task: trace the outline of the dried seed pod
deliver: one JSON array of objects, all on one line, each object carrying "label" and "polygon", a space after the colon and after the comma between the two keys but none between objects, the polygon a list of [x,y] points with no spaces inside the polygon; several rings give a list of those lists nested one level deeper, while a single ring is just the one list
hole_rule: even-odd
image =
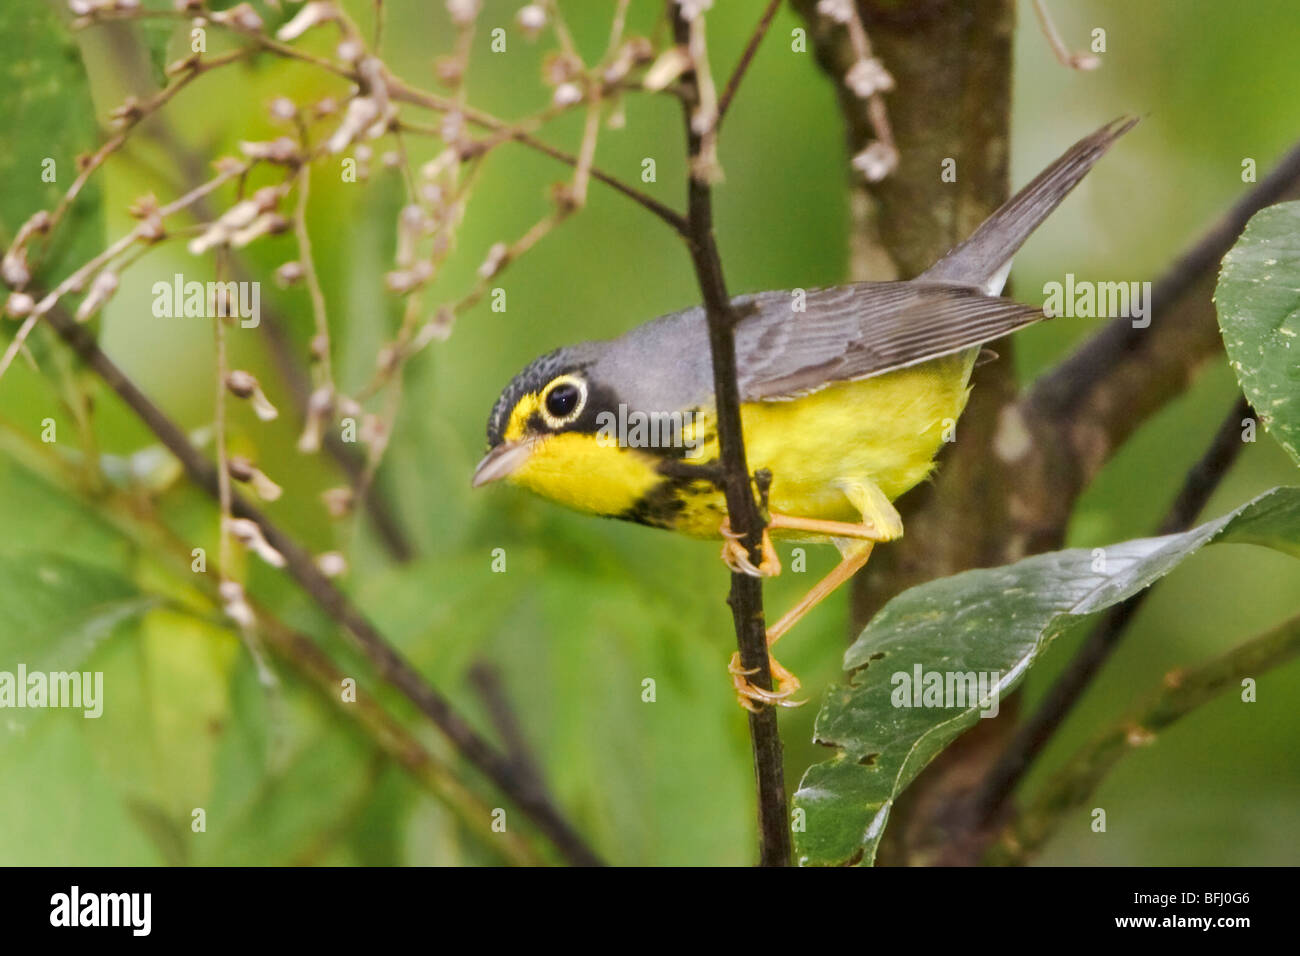
[{"label": "dried seed pod", "polygon": [[691,67],[691,58],[686,48],[674,46],[664,51],[647,71],[642,81],[642,85],[647,91],[656,92],[665,88]]},{"label": "dried seed pod", "polygon": [[361,59],[364,54],[364,47],[360,41],[352,36],[341,41],[336,48],[336,54],[339,59],[347,63],[355,63]]},{"label": "dried seed pod", "polygon": [[348,564],[344,555],[336,551],[331,551],[317,555],[316,564],[321,573],[330,578],[337,577],[347,573]]},{"label": "dried seed pod", "polygon": [[237,397],[244,399],[251,399],[254,411],[258,418],[263,421],[270,421],[278,417],[278,411],[265,395],[258,381],[250,372],[236,369],[229,372],[226,377],[226,385],[229,391]]},{"label": "dried seed pod", "polygon": [[541,4],[530,3],[519,9],[516,15],[516,22],[521,31],[530,39],[535,39],[547,23],[547,17],[545,9]]},{"label": "dried seed pod", "polygon": [[236,248],[242,248],[254,240],[264,235],[274,235],[283,233],[291,229],[291,223],[285,216],[274,212],[261,215],[246,227],[232,232],[229,239],[230,245]]},{"label": "dried seed pod", "polygon": [[282,287],[290,287],[303,279],[305,272],[302,263],[292,259],[282,264],[274,272],[275,281]]},{"label": "dried seed pod", "polygon": [[30,272],[26,258],[26,248],[14,245],[6,253],[0,261],[0,279],[12,289],[22,289],[30,280]]},{"label": "dried seed pod", "polygon": [[268,112],[273,119],[281,121],[292,121],[297,114],[297,106],[291,99],[285,96],[277,96],[268,105]]},{"label": "dried seed pod", "polygon": [[868,182],[878,182],[887,176],[897,166],[898,154],[896,150],[881,141],[874,141],[852,159],[852,166],[861,172]]},{"label": "dried seed pod", "polygon": [[104,269],[95,277],[84,299],[77,309],[74,316],[77,322],[84,322],[89,320],[117,290],[119,283],[118,274],[108,269]]},{"label": "dried seed pod", "polygon": [[219,584],[218,592],[225,614],[241,628],[247,630],[252,628],[255,624],[255,614],[246,599],[243,587],[237,582],[230,580],[224,580]]},{"label": "dried seed pod", "polygon": [[854,63],[845,76],[844,82],[859,98],[866,99],[879,92],[887,92],[894,88],[894,80],[877,57],[861,59]]},{"label": "dried seed pod", "polygon": [[331,153],[339,154],[380,117],[380,109],[374,97],[358,96],[349,101],[343,120],[327,142],[327,148]]},{"label": "dried seed pod", "polygon": [[304,453],[314,453],[320,450],[325,425],[332,411],[334,403],[333,390],[328,386],[322,386],[313,391],[308,401],[305,426],[297,444],[298,450]]},{"label": "dried seed pod", "polygon": [[446,0],[446,7],[451,20],[455,25],[463,27],[472,23],[478,16],[481,10],[482,4],[481,0]]},{"label": "dried seed pod", "polygon": [[852,5],[853,0],[819,0],[816,6],[816,12],[820,15],[840,24],[847,24],[853,19],[854,13]]},{"label": "dried seed pod", "polygon": [[338,18],[338,11],[334,4],[325,0],[313,0],[303,6],[295,16],[276,31],[276,38],[281,41],[290,41],[296,39],[314,27]]},{"label": "dried seed pod", "polygon": [[566,82],[556,87],[552,99],[553,106],[562,107],[572,106],[582,101],[584,97],[582,90],[576,83]]},{"label": "dried seed pod", "polygon": [[260,32],[264,25],[261,17],[250,4],[245,2],[237,5],[227,10],[213,12],[210,17],[215,22],[248,32]]},{"label": "dried seed pod", "polygon": [[274,140],[258,142],[242,141],[238,144],[241,152],[250,159],[262,160],[277,164],[284,165],[297,164],[301,159],[298,143],[290,137],[280,137]]},{"label": "dried seed pod", "polygon": [[12,292],[6,301],[4,310],[7,315],[14,319],[22,318],[30,314],[35,305],[35,301],[31,295],[23,292]]},{"label": "dried seed pod", "polygon": [[256,553],[266,563],[276,568],[284,567],[286,563],[284,556],[265,539],[258,524],[250,519],[242,518],[229,518],[226,527],[234,538]]},{"label": "dried seed pod", "polygon": [[271,479],[248,459],[241,456],[231,456],[227,462],[227,470],[231,477],[237,481],[251,485],[256,495],[264,501],[276,501],[282,494],[282,488]]},{"label": "dried seed pod", "polygon": [[337,519],[345,517],[351,513],[354,503],[354,491],[348,487],[336,487],[322,492],[321,499],[331,517]]}]

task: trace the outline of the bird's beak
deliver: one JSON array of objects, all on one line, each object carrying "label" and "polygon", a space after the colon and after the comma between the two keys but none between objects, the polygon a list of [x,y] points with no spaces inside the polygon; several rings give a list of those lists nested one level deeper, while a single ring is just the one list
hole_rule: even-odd
[{"label": "bird's beak", "polygon": [[472,480],[472,487],[476,488],[486,484],[509,476],[522,466],[531,455],[536,445],[536,439],[529,438],[517,441],[504,441],[491,449],[477,465]]}]

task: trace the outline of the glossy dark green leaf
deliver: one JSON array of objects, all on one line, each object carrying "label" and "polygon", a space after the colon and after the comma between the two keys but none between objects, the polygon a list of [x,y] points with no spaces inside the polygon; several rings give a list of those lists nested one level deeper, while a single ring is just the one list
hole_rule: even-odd
[{"label": "glossy dark green leaf", "polygon": [[1219,321],[1229,360],[1245,393],[1265,427],[1295,461],[1300,464],[1300,202],[1288,202],[1263,209],[1251,219],[1239,241],[1224,258],[1216,292]]},{"label": "glossy dark green leaf", "polygon": [[[1100,612],[1151,585],[1204,545],[1217,541],[1260,544],[1300,558],[1300,488],[1278,488],[1259,497],[1229,515],[1177,535],[1128,541],[1100,549],[1076,549],[1035,556],[1005,567],[969,571],[907,590],[884,606],[844,656],[850,682],[829,692],[816,721],[816,740],[837,750],[835,757],[808,769],[795,796],[797,858],[809,865],[870,864],[896,797],[939,752],[980,719],[981,711],[1014,688],[1050,641],[1082,618]],[[956,706],[896,706],[896,696],[902,696],[918,665],[926,673],[987,675],[990,697],[972,701],[949,698]]]}]

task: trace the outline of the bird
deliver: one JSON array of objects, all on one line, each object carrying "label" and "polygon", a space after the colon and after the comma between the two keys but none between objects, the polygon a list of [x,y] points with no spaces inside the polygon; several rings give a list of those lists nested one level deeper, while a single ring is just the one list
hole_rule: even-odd
[{"label": "bird", "polygon": [[774,689],[757,687],[734,654],[727,668],[739,703],[750,710],[798,704],[799,679],[771,656],[771,646],[813,607],[863,568],[877,544],[900,538],[904,526],[893,500],[931,476],[936,456],[968,401],[971,372],[985,344],[1045,319],[1045,310],[1000,297],[1016,251],[1137,118],[1122,116],[1078,141],[939,260],[913,280],[860,282],[810,290],[765,291],[733,298],[736,363],[743,437],[748,463],[767,483],[761,562],[754,564],[729,523],[726,502],[715,476],[719,454],[710,346],[705,310],[698,306],[658,317],[612,339],[560,347],[532,361],[502,389],[487,419],[487,451],[472,475],[473,488],[503,480],[581,512],[723,541],[722,558],[733,571],[761,576],[779,573],[780,564],[772,539],[836,544],[841,562],[766,632]]}]

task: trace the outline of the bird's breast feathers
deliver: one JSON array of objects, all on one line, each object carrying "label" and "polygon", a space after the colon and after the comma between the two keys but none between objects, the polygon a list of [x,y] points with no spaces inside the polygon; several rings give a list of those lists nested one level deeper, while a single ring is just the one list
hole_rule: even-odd
[{"label": "bird's breast feathers", "polygon": [[[891,500],[926,478],[943,441],[955,439],[955,423],[965,405],[972,354],[945,357],[864,380],[839,383],[792,401],[745,402],[740,410],[750,470],[768,469],[773,476],[769,500],[770,510],[800,517],[847,521],[861,520],[843,490],[850,482],[871,481]],[[668,477],[659,468],[666,457],[701,463],[717,460],[718,446],[711,411],[695,411],[679,438],[697,447],[670,450],[627,441],[627,434],[566,432],[546,437],[511,481],[576,510],[671,529],[697,537],[716,537],[726,510],[723,494],[707,481],[682,475],[679,467]]]}]

